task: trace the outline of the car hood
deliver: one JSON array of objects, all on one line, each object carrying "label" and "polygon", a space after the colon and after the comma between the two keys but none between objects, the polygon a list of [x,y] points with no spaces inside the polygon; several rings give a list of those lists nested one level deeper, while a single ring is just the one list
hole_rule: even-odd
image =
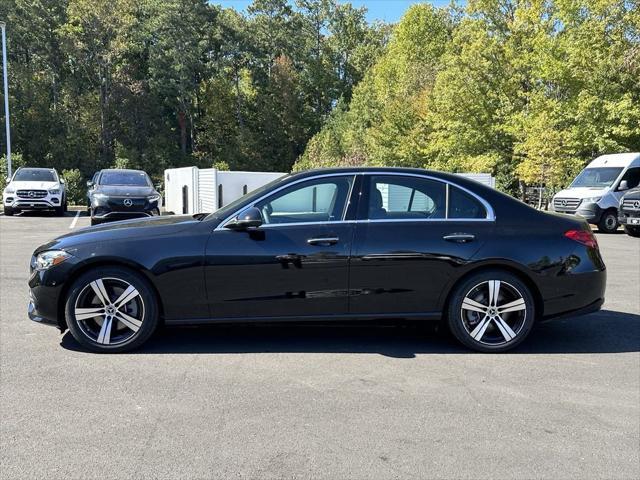
[{"label": "car hood", "polygon": [[139,186],[109,185],[98,185],[94,191],[96,194],[97,192],[111,196],[128,196],[135,197],[148,196],[157,193],[153,187],[147,186],[137,187]]},{"label": "car hood", "polygon": [[16,190],[29,190],[33,189],[38,190],[61,189],[61,185],[57,182],[27,181],[15,181],[10,183],[10,187]]},{"label": "car hood", "polygon": [[594,197],[599,195],[603,195],[607,192],[608,188],[582,187],[577,187],[575,188],[570,188],[562,190],[555,195],[554,198],[576,198],[580,199]]},{"label": "car hood", "polygon": [[63,235],[39,247],[35,253],[46,250],[56,249],[71,250],[81,246],[103,242],[110,242],[134,238],[147,237],[151,240],[160,236],[170,235],[199,224],[203,215],[170,215],[164,216],[128,220],[104,224],[96,226],[83,228],[71,233]]},{"label": "car hood", "polygon": [[635,200],[640,199],[640,188],[635,188],[631,190],[630,190],[624,195],[623,199],[626,200]]}]

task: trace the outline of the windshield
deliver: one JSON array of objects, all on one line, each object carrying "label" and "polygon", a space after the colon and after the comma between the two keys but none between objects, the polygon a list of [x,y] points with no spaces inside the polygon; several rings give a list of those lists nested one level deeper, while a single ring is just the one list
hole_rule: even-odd
[{"label": "windshield", "polygon": [[571,185],[571,187],[580,187],[603,188],[610,187],[624,169],[621,167],[598,167],[596,168],[588,168],[583,170],[576,178]]},{"label": "windshield", "polygon": [[146,173],[142,172],[133,172],[111,171],[103,171],[99,180],[99,185],[138,186],[143,186],[147,187],[151,185],[150,181]]},{"label": "windshield", "polygon": [[221,218],[230,214],[236,209],[246,202],[249,203],[253,200],[258,198],[274,185],[289,177],[285,175],[274,180],[246,194],[223,207],[210,214],[211,217]]},{"label": "windshield", "polygon": [[52,170],[42,169],[19,169],[16,173],[13,179],[15,181],[29,181],[52,182],[56,182],[57,180],[55,174]]}]

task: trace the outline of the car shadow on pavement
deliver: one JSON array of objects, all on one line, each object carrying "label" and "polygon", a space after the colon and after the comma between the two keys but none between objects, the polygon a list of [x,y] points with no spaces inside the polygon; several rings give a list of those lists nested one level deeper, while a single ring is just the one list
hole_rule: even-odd
[{"label": "car shadow on pavement", "polygon": [[[396,358],[413,358],[419,354],[447,354],[474,353],[456,343],[450,334],[438,332],[437,323],[427,324],[404,323],[396,325],[366,323],[355,324],[278,324],[222,325],[191,327],[170,327],[161,329],[146,345],[132,353],[139,354],[204,353],[208,354],[253,353],[373,353]],[[620,353],[640,351],[640,315],[604,310],[598,313],[539,324],[524,343],[508,354]],[[67,331],[60,345],[69,350],[84,350]]]}]

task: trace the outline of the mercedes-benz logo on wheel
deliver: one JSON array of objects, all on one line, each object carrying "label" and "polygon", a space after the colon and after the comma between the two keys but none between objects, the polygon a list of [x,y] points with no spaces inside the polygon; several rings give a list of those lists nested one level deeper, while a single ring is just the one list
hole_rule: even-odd
[{"label": "mercedes-benz logo on wheel", "polygon": [[129,207],[131,207],[133,203],[131,199],[127,198],[128,199],[124,199],[123,204],[124,202],[124,206]]}]

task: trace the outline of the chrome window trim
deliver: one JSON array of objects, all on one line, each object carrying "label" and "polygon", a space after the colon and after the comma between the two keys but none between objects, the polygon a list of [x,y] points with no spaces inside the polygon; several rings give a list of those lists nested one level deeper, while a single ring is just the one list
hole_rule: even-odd
[{"label": "chrome window trim", "polygon": [[294,185],[308,181],[324,178],[335,177],[352,177],[352,182],[349,191],[349,195],[346,200],[341,220],[318,222],[300,222],[281,224],[263,224],[258,228],[271,228],[275,226],[306,225],[316,225],[321,223],[325,224],[344,223],[344,219],[348,210],[348,206],[351,194],[356,181],[356,178],[359,173],[349,172],[343,172],[345,173],[321,174],[311,177],[307,177],[288,183],[279,187],[275,190],[273,190],[260,197],[250,204],[243,207],[235,211],[218,224],[214,231],[223,230],[225,225],[232,219],[245,210],[254,206],[263,200],[281,191]]},{"label": "chrome window trim", "polygon": [[[470,190],[451,181],[435,177],[430,175],[404,172],[374,171],[351,172],[324,174],[303,178],[286,184],[260,197],[250,204],[235,211],[220,222],[214,231],[226,230],[225,225],[243,211],[254,206],[262,200],[296,184],[318,179],[340,176],[353,177],[352,182],[343,213],[342,220],[318,222],[301,222],[281,224],[263,224],[259,228],[268,228],[325,224],[346,224],[413,222],[494,222],[496,218],[493,207],[484,199]],[[445,218],[437,218],[385,219],[377,219],[345,220],[356,179],[359,175],[364,177],[369,176],[395,176],[414,177],[432,180],[444,183],[446,187],[446,211]],[[450,185],[460,189],[479,201],[486,209],[486,218],[448,218],[449,189]]]}]

